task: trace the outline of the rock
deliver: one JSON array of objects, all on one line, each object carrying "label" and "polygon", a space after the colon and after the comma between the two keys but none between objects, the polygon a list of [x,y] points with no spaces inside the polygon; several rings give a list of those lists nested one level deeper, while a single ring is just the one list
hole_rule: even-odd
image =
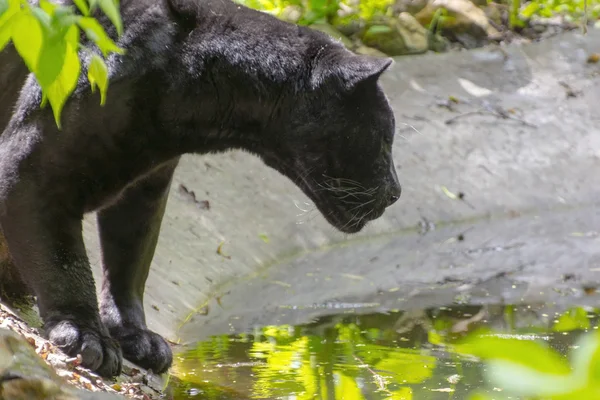
[{"label": "rock", "polygon": [[405,12],[399,14],[396,20],[388,20],[386,25],[374,25],[369,27],[364,33],[362,37],[362,42],[369,47],[375,48],[391,56],[423,53],[428,50],[428,31],[418,23],[413,16]]},{"label": "rock", "polygon": [[78,389],[68,384],[60,378],[48,364],[37,355],[31,344],[18,335],[6,329],[0,329],[0,399],[7,400],[37,399],[76,400],[80,399],[93,400],[118,400],[124,398],[115,394],[98,392],[90,392]]},{"label": "rock", "polygon": [[449,50],[450,46],[448,39],[438,34],[434,34],[429,31],[428,42],[429,50],[436,52],[444,52]]},{"label": "rock", "polygon": [[365,19],[361,17],[360,8],[360,0],[340,0],[338,3],[338,9],[336,13],[330,21],[333,27],[343,34],[347,37],[352,37],[358,34],[364,30],[366,25]]},{"label": "rock", "polygon": [[297,23],[300,19],[302,16],[302,12],[303,14],[302,8],[299,6],[293,5],[289,5],[283,9],[281,13],[278,17],[283,20],[292,23]]},{"label": "rock", "polygon": [[410,14],[406,12],[402,12],[398,16],[396,27],[404,39],[406,47],[409,50],[410,54],[422,53],[427,51],[428,47],[428,39],[429,31],[425,28]]},{"label": "rock", "polygon": [[407,12],[413,15],[417,13],[427,6],[429,0],[397,0],[392,7],[393,12],[396,15],[402,12]]},{"label": "rock", "polygon": [[397,30],[392,27],[384,25],[373,25],[363,34],[362,40],[366,45],[372,48],[375,48],[391,56],[406,54],[406,47],[403,39],[397,31]]},{"label": "rock", "polygon": [[334,17],[332,21],[332,26],[347,37],[352,37],[358,34],[365,29],[366,22],[362,19],[355,13],[350,15],[345,15],[340,11],[337,16]]},{"label": "rock", "polygon": [[420,24],[426,26],[431,22],[436,11],[441,8],[446,9],[449,13],[450,18],[446,18],[442,27],[445,31],[467,33],[474,36],[478,39],[497,35],[500,33],[490,23],[484,11],[478,7],[469,0],[431,0],[426,7],[416,14],[415,17]]},{"label": "rock", "polygon": [[325,33],[344,44],[348,48],[353,48],[354,46],[353,42],[344,35],[334,27],[328,24],[313,24],[309,26],[312,27],[311,28]]},{"label": "rock", "polygon": [[499,4],[494,2],[490,2],[490,3],[482,8],[488,20],[498,25],[506,25],[508,22],[509,7],[505,4]]},{"label": "rock", "polygon": [[363,45],[360,45],[353,51],[357,54],[372,56],[379,57],[388,57],[388,55],[374,48]]}]

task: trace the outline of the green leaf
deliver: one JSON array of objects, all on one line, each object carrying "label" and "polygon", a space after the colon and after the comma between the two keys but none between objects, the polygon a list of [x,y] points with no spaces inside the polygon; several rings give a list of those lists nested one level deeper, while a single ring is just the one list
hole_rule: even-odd
[{"label": "green leaf", "polygon": [[369,35],[386,34],[392,31],[392,30],[389,26],[383,25],[374,25],[369,27],[367,31],[365,32],[365,36]]},{"label": "green leaf", "polygon": [[106,65],[101,57],[96,54],[95,53],[92,57],[88,71],[88,77],[93,92],[96,86],[97,85],[100,90],[101,98],[101,105],[104,105],[106,100],[106,95],[108,87],[108,70]]},{"label": "green leaf", "polygon": [[123,26],[121,17],[118,6],[118,0],[97,0],[98,3],[103,12],[104,12],[114,25],[116,27],[118,35],[121,35],[123,30]]},{"label": "green leaf", "polygon": [[582,336],[578,339],[575,350],[572,351],[572,363],[574,371],[574,374],[582,379],[593,382],[597,385],[600,385],[600,334],[597,332],[593,332]]},{"label": "green leaf", "polygon": [[521,9],[521,14],[524,18],[529,19],[537,12],[540,7],[540,5],[537,1],[533,1],[528,4],[522,11]]},{"label": "green leaf", "polygon": [[46,34],[48,34],[52,32],[51,20],[52,19],[50,15],[44,10],[42,8],[36,7],[32,7],[30,12],[40,23],[43,28],[47,30]]},{"label": "green leaf", "polygon": [[0,0],[0,52],[8,44],[11,39],[13,32],[13,23],[20,10],[19,1],[15,0]]},{"label": "green leaf", "polygon": [[77,51],[77,46],[72,45],[79,42],[79,28],[74,25],[69,30],[65,38],[67,43],[63,67],[59,74],[52,84],[45,91],[52,107],[57,127],[61,128],[60,116],[63,108],[68,98],[75,88],[79,77],[81,67]]},{"label": "green leaf", "polygon": [[81,17],[74,14],[73,10],[69,7],[57,7],[53,15],[51,23],[53,27],[57,34],[62,36],[66,35],[66,33],[74,24],[78,22]]},{"label": "green leaf", "polygon": [[309,1],[310,7],[310,9],[318,14],[324,14],[326,11],[328,3],[328,0],[311,0]]},{"label": "green leaf", "polygon": [[9,9],[10,5],[9,1],[7,0],[0,0],[0,16]]},{"label": "green leaf", "polygon": [[37,68],[39,56],[42,46],[43,41],[42,36],[42,28],[39,21],[34,16],[27,12],[22,12],[18,14],[13,22],[12,38],[15,48],[24,61],[29,70],[35,73]]},{"label": "green leaf", "polygon": [[21,9],[19,0],[0,0],[0,25],[4,21],[10,18],[20,11]]},{"label": "green leaf", "polygon": [[84,31],[89,39],[95,42],[105,57],[107,57],[108,53],[113,52],[120,54],[124,54],[124,50],[118,47],[110,38],[106,33],[103,27],[98,22],[96,19],[88,17],[84,17],[78,20],[79,25]]},{"label": "green leaf", "polygon": [[12,18],[7,18],[7,19],[0,23],[0,51],[2,51],[7,44],[8,44],[11,39],[13,30],[12,28],[13,24],[13,16],[10,17]]},{"label": "green leaf", "polygon": [[495,387],[499,387],[519,396],[533,396],[537,397],[558,396],[572,393],[583,388],[581,380],[575,378],[571,375],[558,375],[543,373],[538,370],[527,367],[521,364],[505,360],[495,359],[487,362],[487,367],[485,371],[487,378]]},{"label": "green leaf", "polygon": [[12,32],[12,25],[10,20],[0,26],[0,51],[2,51],[9,42],[11,40]]},{"label": "green leaf", "polygon": [[58,6],[57,5],[52,3],[47,0],[40,0],[39,4],[41,9],[46,12],[49,16],[52,16],[53,15],[55,10]]},{"label": "green leaf", "polygon": [[490,335],[477,335],[471,337],[460,344],[455,345],[455,349],[458,353],[473,355],[485,360],[506,361],[536,370],[541,373],[560,375],[565,375],[570,373],[570,367],[566,359],[540,342],[510,338],[506,338]]},{"label": "green leaf", "polygon": [[39,56],[37,68],[35,75],[44,91],[51,83],[53,83],[61,71],[64,63],[67,44],[64,38],[54,35],[46,35],[44,38],[42,48]]},{"label": "green leaf", "polygon": [[90,12],[90,9],[87,4],[86,0],[73,0],[73,1],[77,7],[84,16],[89,16]]}]

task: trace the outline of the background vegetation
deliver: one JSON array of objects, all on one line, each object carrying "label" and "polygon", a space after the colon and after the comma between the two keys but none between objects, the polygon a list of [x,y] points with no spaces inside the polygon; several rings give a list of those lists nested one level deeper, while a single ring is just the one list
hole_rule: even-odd
[{"label": "background vegetation", "polygon": [[[339,16],[349,12],[354,6],[355,15],[366,20],[371,20],[380,16],[393,16],[394,6],[404,3],[419,3],[426,4],[426,1],[416,2],[397,0],[292,0],[235,0],[240,3],[252,8],[260,10],[282,18],[286,18],[291,6],[300,12],[297,16],[297,23],[303,25],[309,25],[317,23],[335,23]],[[531,1],[513,0],[500,0],[496,2],[489,0],[475,1],[473,2],[481,7],[496,3],[509,7],[511,15],[515,15],[520,21],[516,24],[523,26],[530,18],[549,18],[561,16],[570,21],[580,21],[587,9],[588,18],[596,20],[600,17],[600,0],[587,0],[587,7],[584,0],[535,0]]]}]

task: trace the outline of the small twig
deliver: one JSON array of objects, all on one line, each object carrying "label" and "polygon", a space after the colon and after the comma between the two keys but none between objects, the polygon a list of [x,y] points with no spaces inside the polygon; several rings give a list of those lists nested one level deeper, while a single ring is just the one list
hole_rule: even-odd
[{"label": "small twig", "polygon": [[378,386],[379,390],[387,393],[391,395],[392,393],[388,390],[386,386],[385,381],[381,375],[376,372],[367,364],[357,356],[353,354],[354,359],[356,360],[363,366],[372,374],[376,384]]},{"label": "small twig", "polygon": [[584,0],[584,14],[582,20],[582,32],[584,35],[587,34],[588,14],[587,0]]},{"label": "small twig", "polygon": [[511,116],[508,112],[499,108],[484,107],[484,108],[475,111],[471,111],[460,114],[446,120],[444,124],[450,125],[454,123],[459,119],[465,117],[475,115],[492,115],[502,119],[512,120],[520,123],[528,127],[537,128],[537,126],[522,119]]},{"label": "small twig", "polygon": [[475,111],[471,111],[460,114],[446,120],[444,124],[450,125],[454,123],[459,119],[465,117],[475,115],[479,115],[488,114],[490,113],[482,109]]}]

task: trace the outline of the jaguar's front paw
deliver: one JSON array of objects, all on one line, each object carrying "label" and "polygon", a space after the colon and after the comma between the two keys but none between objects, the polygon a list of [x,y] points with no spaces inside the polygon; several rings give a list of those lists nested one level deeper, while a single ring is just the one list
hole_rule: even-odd
[{"label": "jaguar's front paw", "polygon": [[49,340],[58,346],[69,355],[74,357],[80,354],[82,358],[82,365],[96,372],[103,377],[113,377],[121,374],[122,362],[122,353],[118,342],[105,333],[105,329],[99,322],[95,324],[88,324],[72,319],[60,319],[55,322],[51,321],[46,323],[46,332]]},{"label": "jaguar's front paw", "polygon": [[115,339],[119,341],[122,349],[124,358],[145,369],[149,369],[156,373],[162,373],[167,371],[172,363],[172,352],[170,347],[166,340],[156,333],[146,329],[127,329],[120,327],[111,329],[111,333]]}]

